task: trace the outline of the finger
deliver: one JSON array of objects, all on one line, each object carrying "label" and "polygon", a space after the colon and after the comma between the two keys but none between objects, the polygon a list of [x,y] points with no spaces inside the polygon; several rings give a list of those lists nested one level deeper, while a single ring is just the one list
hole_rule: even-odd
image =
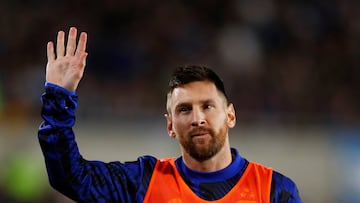
[{"label": "finger", "polygon": [[71,27],[69,33],[67,44],[66,51],[66,56],[70,56],[74,55],[75,50],[76,46],[76,41],[77,29],[75,27]]},{"label": "finger", "polygon": [[81,52],[83,53],[79,56],[80,58],[82,68],[85,68],[86,64],[86,59],[88,55],[88,53],[86,52]]},{"label": "finger", "polygon": [[81,32],[79,39],[78,45],[77,46],[75,55],[78,56],[82,53],[85,52],[86,48],[87,40],[87,33],[85,32]]},{"label": "finger", "polygon": [[51,62],[55,60],[54,46],[53,42],[48,42],[47,45],[47,56],[48,62]]},{"label": "finger", "polygon": [[56,52],[57,57],[61,57],[64,56],[64,39],[65,33],[63,31],[59,31],[57,37]]}]

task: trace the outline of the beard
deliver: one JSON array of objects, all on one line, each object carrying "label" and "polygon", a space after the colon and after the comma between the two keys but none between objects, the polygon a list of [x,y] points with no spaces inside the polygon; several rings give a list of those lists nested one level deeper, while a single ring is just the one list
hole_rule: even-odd
[{"label": "beard", "polygon": [[[212,129],[201,127],[199,127],[189,132],[189,135],[180,140],[180,142],[185,151],[193,158],[199,162],[202,162],[208,160],[214,156],[221,150],[224,145],[226,137],[224,131],[220,131],[220,132],[216,134]],[[210,138],[202,139],[197,139],[192,136],[199,133],[206,133],[210,135]]]}]

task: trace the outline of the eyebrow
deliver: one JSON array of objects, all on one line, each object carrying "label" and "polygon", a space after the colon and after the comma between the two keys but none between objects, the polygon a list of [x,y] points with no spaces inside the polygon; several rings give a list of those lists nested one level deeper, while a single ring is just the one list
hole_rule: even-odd
[{"label": "eyebrow", "polygon": [[[192,103],[190,102],[182,102],[178,104],[175,106],[175,110],[176,109],[180,107],[187,106],[192,106]],[[207,99],[203,100],[200,100],[200,103],[203,104],[212,103],[216,103],[215,100],[211,99]]]},{"label": "eyebrow", "polygon": [[180,103],[175,106],[175,110],[181,108],[182,107],[186,107],[191,106],[193,105],[189,102],[184,102]]}]

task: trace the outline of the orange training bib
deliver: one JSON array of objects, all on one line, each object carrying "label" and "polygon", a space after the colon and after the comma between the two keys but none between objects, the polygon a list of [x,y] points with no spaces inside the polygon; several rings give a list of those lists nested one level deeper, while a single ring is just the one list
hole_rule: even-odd
[{"label": "orange training bib", "polygon": [[272,176],[272,169],[266,167],[256,163],[250,162],[243,175],[234,187],[223,197],[214,201],[208,201],[200,198],[191,190],[182,178],[175,165],[175,159],[173,158],[158,160],[155,167],[147,192],[144,199],[144,203],[270,203],[270,195]]}]

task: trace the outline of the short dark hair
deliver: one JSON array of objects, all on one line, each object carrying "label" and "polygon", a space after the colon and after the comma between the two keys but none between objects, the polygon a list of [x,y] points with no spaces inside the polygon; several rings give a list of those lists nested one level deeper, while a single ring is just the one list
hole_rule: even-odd
[{"label": "short dark hair", "polygon": [[201,81],[208,81],[214,83],[214,84],[219,91],[223,94],[226,100],[227,101],[228,101],[228,97],[225,91],[225,88],[222,79],[211,69],[209,67],[197,65],[187,65],[183,66],[180,66],[175,69],[170,79],[168,87],[168,94],[171,94],[176,87],[187,84],[192,82]]}]

